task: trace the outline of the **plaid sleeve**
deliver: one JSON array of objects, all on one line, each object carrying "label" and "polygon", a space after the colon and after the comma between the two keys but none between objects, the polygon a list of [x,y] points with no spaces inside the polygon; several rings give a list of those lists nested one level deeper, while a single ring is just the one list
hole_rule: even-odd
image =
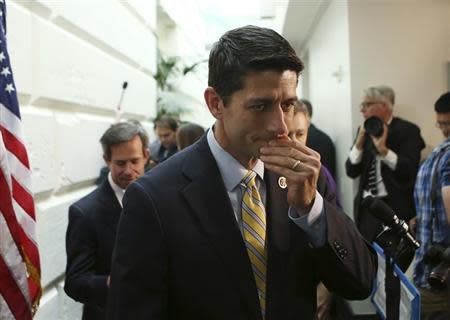
[{"label": "plaid sleeve", "polygon": [[450,186],[450,150],[447,150],[443,156],[439,164],[440,168],[441,178],[441,187],[443,187]]}]

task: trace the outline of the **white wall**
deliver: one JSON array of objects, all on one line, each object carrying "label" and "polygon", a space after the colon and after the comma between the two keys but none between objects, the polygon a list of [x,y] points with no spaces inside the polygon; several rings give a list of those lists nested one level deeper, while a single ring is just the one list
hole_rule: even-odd
[{"label": "white wall", "polygon": [[39,0],[33,1],[17,0],[8,2],[8,45],[22,112],[24,131],[30,157],[37,215],[37,232],[41,258],[43,294],[40,307],[35,319],[81,319],[81,306],[66,296],[62,290],[66,260],[65,251],[65,235],[69,205],[92,190],[102,164],[101,149],[98,140],[107,127],[114,121],[116,105],[119,99],[123,81],[128,81],[128,88],[123,101],[124,117],[142,120],[147,129],[152,127],[147,118],[155,114],[156,86],[153,77],[156,67],[156,0],[134,0],[126,2],[115,0],[71,0],[61,1]]},{"label": "white wall", "polygon": [[[183,1],[171,0],[160,0],[158,27],[158,40],[159,48],[164,56],[177,56],[182,58],[183,62],[187,65],[204,60],[208,58],[208,51],[205,47],[206,43],[206,27],[199,11],[198,5],[196,0],[187,0]],[[178,78],[174,85],[176,97],[175,101],[191,111],[181,116],[182,120],[195,122],[207,128],[212,124],[214,120],[206,106],[203,96],[204,90],[207,85],[207,62],[204,62],[196,68],[194,72],[190,72],[186,76]]]},{"label": "white wall", "polygon": [[[352,213],[352,200],[357,182],[346,177],[344,167],[346,157],[355,135],[356,129],[363,120],[358,108],[363,95],[363,89],[371,85],[386,84],[393,87],[397,95],[397,103],[394,110],[395,114],[419,125],[429,149],[442,141],[441,133],[435,126],[434,103],[443,92],[448,91],[448,70],[450,42],[450,2],[445,0],[374,1],[370,0],[358,1],[343,1],[333,0],[325,9],[323,14],[315,19],[306,36],[304,30],[298,30],[299,36],[295,39],[296,28],[292,21],[286,25],[284,31],[301,51],[299,53],[307,63],[304,76],[303,94],[312,101],[314,108],[313,122],[329,134],[335,143],[337,151],[338,184],[346,213]],[[290,10],[301,10],[302,6],[308,9],[309,3],[292,2],[289,6]],[[305,44],[302,39],[309,39]]]},{"label": "white wall", "polygon": [[348,9],[346,1],[333,1],[327,8],[306,45],[306,49],[302,54],[307,56],[305,70],[305,80],[308,81],[306,96],[311,102],[314,109],[312,121],[321,129],[329,134],[336,146],[337,158],[337,181],[343,206],[348,214],[352,213],[353,184],[345,176],[344,164],[352,141],[352,129],[349,125],[351,121],[351,90],[348,24]]},{"label": "white wall", "polygon": [[392,86],[396,92],[397,98],[394,114],[416,123],[422,130],[422,134],[428,145],[435,146],[443,139],[439,130],[434,127],[435,120],[434,103],[443,92],[448,91],[447,84],[447,64],[450,60],[449,56],[450,40],[450,23],[449,14],[450,2],[443,0],[411,0],[409,1],[351,1],[349,7],[350,43],[353,119],[352,125],[355,130],[362,120],[358,108],[358,104],[361,100],[364,88],[371,85],[386,84]]}]

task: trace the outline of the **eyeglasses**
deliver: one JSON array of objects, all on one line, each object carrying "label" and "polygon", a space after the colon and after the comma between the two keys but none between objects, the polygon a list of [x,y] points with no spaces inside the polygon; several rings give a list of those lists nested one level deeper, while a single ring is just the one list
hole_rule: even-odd
[{"label": "eyeglasses", "polygon": [[360,105],[360,110],[371,107],[373,105],[383,103],[379,101],[373,101],[371,102],[362,102]]},{"label": "eyeglasses", "polygon": [[439,121],[435,123],[435,126],[440,129],[445,129],[450,128],[450,121],[443,121],[441,122]]}]

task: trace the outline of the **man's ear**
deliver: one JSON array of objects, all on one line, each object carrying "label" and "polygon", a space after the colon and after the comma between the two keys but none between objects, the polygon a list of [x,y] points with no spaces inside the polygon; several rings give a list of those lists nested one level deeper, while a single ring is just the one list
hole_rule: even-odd
[{"label": "man's ear", "polygon": [[224,106],[223,101],[219,94],[215,91],[215,89],[211,87],[207,87],[205,90],[204,94],[204,98],[209,110],[213,116],[217,119],[221,119],[222,117],[223,110]]},{"label": "man's ear", "polygon": [[146,161],[148,160],[150,156],[150,152],[149,148],[146,148],[143,150],[144,158]]},{"label": "man's ear", "polygon": [[109,168],[110,162],[111,164],[110,158],[109,160],[106,154],[103,154],[103,158],[105,162],[105,163]]}]

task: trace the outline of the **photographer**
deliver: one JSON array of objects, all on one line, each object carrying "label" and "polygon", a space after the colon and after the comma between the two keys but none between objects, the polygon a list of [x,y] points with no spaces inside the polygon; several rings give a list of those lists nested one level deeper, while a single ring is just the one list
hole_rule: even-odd
[{"label": "photographer", "polygon": [[388,86],[378,86],[365,89],[365,97],[361,105],[361,112],[365,120],[364,124],[359,127],[357,137],[346,162],[346,173],[351,178],[360,177],[359,187],[354,203],[354,213],[355,221],[362,235],[369,241],[373,241],[378,233],[382,230],[381,222],[372,216],[361,204],[363,198],[369,195],[382,199],[394,210],[399,218],[408,221],[415,215],[413,196],[413,187],[420,159],[420,152],[426,146],[420,134],[420,129],[414,124],[397,117],[393,117],[393,106],[395,102],[395,92]]},{"label": "photographer", "polygon": [[[450,141],[450,92],[447,92],[436,101],[435,108],[437,121],[436,125],[443,133],[445,140],[436,147],[420,168],[415,186],[414,195],[417,213],[416,219],[412,220],[411,226],[416,222],[416,237],[422,244],[420,249],[416,251],[416,263],[414,271],[414,281],[421,294],[421,301],[422,319],[450,319],[450,297],[448,285],[448,264],[447,250],[450,246]],[[437,272],[442,281],[442,285],[438,286],[434,283],[430,285],[430,274]],[[434,273],[431,280],[436,279]]]}]

